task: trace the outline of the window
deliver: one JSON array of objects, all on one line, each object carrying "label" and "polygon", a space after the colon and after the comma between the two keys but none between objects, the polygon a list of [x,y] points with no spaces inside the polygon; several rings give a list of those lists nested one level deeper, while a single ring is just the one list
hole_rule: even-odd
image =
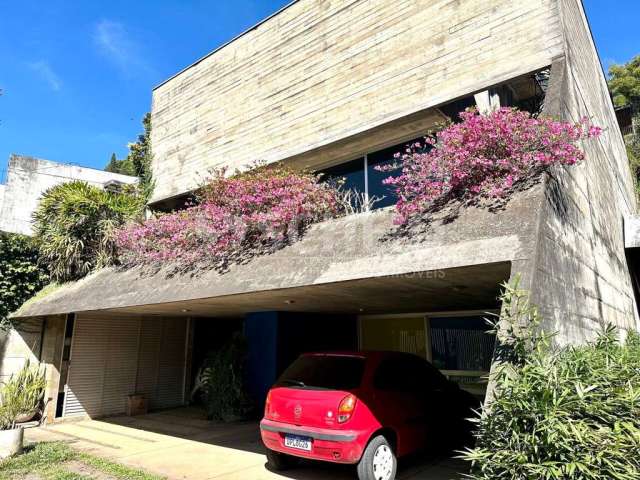
[{"label": "window", "polygon": [[402,356],[392,357],[383,361],[378,368],[374,376],[374,384],[375,388],[388,391],[409,392],[420,392],[431,391],[438,388],[443,388],[446,384],[446,378],[421,358],[410,355],[400,355]]},{"label": "window", "polygon": [[365,359],[361,357],[342,355],[332,355],[302,355],[289,367],[285,371],[277,381],[277,385],[298,388],[344,390],[351,390],[357,388],[361,383],[365,365]]},{"label": "window", "polygon": [[370,153],[363,157],[319,171],[323,176],[323,181],[339,182],[344,190],[350,190],[368,199],[373,198],[379,199],[372,208],[377,209],[395,205],[397,199],[393,187],[383,184],[383,180],[391,176],[396,176],[400,174],[400,169],[389,172],[381,172],[375,169],[378,166],[392,165],[396,159],[393,156],[397,153],[404,153],[408,145],[417,141],[424,143],[423,138],[419,137],[382,150]]},{"label": "window", "polygon": [[430,317],[430,323],[432,358],[433,365],[441,370],[448,370],[486,372],[490,370],[491,362],[495,344],[495,336],[487,333],[489,327],[482,316],[465,316],[463,317]]}]

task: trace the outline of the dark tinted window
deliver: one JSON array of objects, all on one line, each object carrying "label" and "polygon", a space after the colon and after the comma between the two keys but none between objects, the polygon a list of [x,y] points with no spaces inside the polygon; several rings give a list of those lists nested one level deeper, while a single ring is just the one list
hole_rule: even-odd
[{"label": "dark tinted window", "polygon": [[365,364],[365,359],[358,357],[331,355],[306,355],[298,358],[292,365],[288,367],[278,380],[277,385],[291,387],[328,389],[337,390],[350,390],[359,387],[362,380]]},{"label": "dark tinted window", "polygon": [[373,198],[377,197],[379,199],[373,206],[374,209],[395,205],[397,197],[393,186],[383,184],[383,180],[389,177],[398,177],[401,173],[400,169],[387,172],[378,171],[375,167],[392,165],[395,163],[399,163],[399,159],[393,158],[396,153],[404,153],[406,146],[403,144],[370,154],[367,157],[368,170],[367,173],[368,177],[369,197]]},{"label": "dark tinted window", "polygon": [[374,376],[374,387],[381,390],[407,392],[417,392],[444,387],[447,382],[446,378],[439,373],[435,368],[421,358],[408,355],[406,356],[392,357],[383,361],[378,368]]},{"label": "dark tinted window", "polygon": [[355,160],[338,165],[321,171],[323,175],[322,181],[326,181],[333,182],[341,186],[344,191],[349,190],[362,195],[364,195],[365,191],[364,158],[360,158]]}]

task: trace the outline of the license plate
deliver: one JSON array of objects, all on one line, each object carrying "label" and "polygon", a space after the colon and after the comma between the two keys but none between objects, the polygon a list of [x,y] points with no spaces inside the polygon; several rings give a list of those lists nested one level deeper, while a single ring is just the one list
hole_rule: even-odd
[{"label": "license plate", "polygon": [[311,451],[312,447],[312,442],[311,438],[307,437],[300,436],[294,435],[285,435],[284,441],[284,445],[287,447],[300,450]]}]

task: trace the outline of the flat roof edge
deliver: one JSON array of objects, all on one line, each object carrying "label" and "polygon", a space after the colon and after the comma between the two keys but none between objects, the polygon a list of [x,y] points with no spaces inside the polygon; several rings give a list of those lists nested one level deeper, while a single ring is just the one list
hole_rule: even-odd
[{"label": "flat roof edge", "polygon": [[203,56],[152,88],[152,92],[156,90],[185,72],[234,42],[254,30],[300,1],[301,0],[292,0],[290,2],[252,26],[242,32]]}]

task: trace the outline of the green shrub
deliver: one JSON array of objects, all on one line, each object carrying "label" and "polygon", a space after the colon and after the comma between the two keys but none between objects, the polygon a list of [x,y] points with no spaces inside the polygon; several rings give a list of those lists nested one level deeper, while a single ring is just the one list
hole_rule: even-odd
[{"label": "green shrub", "polygon": [[240,333],[235,333],[229,341],[219,349],[210,352],[198,373],[192,394],[192,398],[201,393],[207,410],[207,415],[210,420],[216,420],[227,421],[245,418],[252,412],[253,406],[246,393],[244,386],[244,367],[246,359],[246,342]]},{"label": "green shrub", "polygon": [[23,368],[18,372],[11,376],[9,380],[0,386],[0,430],[14,429],[20,416],[32,414],[42,407],[44,398],[46,384],[45,369],[38,366],[32,366],[28,360]]},{"label": "green shrub", "polygon": [[23,302],[30,298],[44,286],[48,280],[47,272],[38,263],[38,250],[30,238],[22,235],[12,234],[0,234],[0,328],[7,329],[12,325],[7,316],[19,308]]},{"label": "green shrub", "polygon": [[58,185],[45,192],[33,216],[35,237],[39,247],[40,261],[45,265],[54,281],[66,281],[81,278],[92,271],[117,262],[115,239],[115,231],[128,221],[140,216],[144,207],[144,199],[133,190],[129,193],[114,193],[105,191],[81,181],[74,181]]},{"label": "green shrub", "polygon": [[[515,330],[505,325],[504,318],[495,326],[502,329],[501,343],[508,350],[514,346],[525,354],[511,357],[502,354],[503,361],[495,370],[495,388],[493,400],[477,422],[477,447],[463,453],[461,457],[472,462],[472,472],[468,478],[487,480],[564,479],[611,479],[630,480],[640,478],[640,353],[640,340],[637,334],[631,333],[624,344],[619,343],[617,330],[610,326],[603,328],[595,341],[586,345],[551,349],[548,335],[541,333],[539,316],[532,309],[525,294],[512,286],[507,286],[504,310],[509,313],[512,321],[522,320],[521,312],[530,322],[528,328],[523,321]],[[520,339],[503,342],[514,333],[521,333]]]}]

